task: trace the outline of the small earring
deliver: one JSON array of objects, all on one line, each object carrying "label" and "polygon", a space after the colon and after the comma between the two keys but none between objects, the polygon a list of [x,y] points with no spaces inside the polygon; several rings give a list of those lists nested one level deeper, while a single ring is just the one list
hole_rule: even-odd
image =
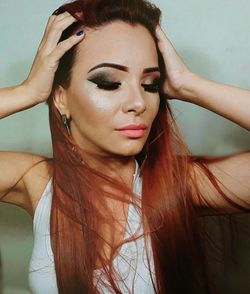
[{"label": "small earring", "polygon": [[67,131],[69,136],[71,135],[69,127],[69,125],[68,121],[69,121],[66,115],[64,114],[62,115],[61,115],[64,127],[65,127]]}]

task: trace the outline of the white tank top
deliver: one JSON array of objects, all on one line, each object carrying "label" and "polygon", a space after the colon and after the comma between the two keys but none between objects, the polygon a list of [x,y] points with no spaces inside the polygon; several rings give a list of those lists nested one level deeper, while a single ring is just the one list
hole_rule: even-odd
[{"label": "white tank top", "polygon": [[[33,227],[34,245],[29,266],[29,286],[33,294],[58,294],[54,261],[50,238],[50,215],[52,199],[52,179],[50,179],[38,203],[33,220]],[[118,255],[116,257],[113,262],[115,268],[123,279],[124,282],[116,282],[122,293],[131,293],[134,285],[134,294],[155,294],[148,267],[144,241],[148,243],[150,266],[153,279],[155,283],[155,277],[151,244],[149,237],[143,238],[141,237],[135,241],[123,244]],[[128,211],[128,222],[125,234],[125,240],[130,236],[140,227],[139,233],[143,232],[140,223],[140,218],[134,206],[130,203]],[[103,280],[102,269],[98,269],[94,271],[94,281],[93,281],[100,293],[115,293],[102,286],[101,279]],[[136,161],[136,168],[133,180],[133,188],[134,192],[141,196],[142,182],[140,175],[138,163]]]}]

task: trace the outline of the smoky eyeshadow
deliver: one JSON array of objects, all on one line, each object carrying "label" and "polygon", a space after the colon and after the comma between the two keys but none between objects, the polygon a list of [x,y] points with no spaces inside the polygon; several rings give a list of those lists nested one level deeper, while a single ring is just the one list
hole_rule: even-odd
[{"label": "smoky eyeshadow", "polygon": [[106,83],[104,82],[110,83],[114,82],[111,77],[110,75],[103,73],[98,73],[88,78],[87,79],[87,80],[96,84],[101,83]]},{"label": "smoky eyeshadow", "polygon": [[[92,75],[91,77],[87,78],[87,80],[98,85],[100,84],[103,85],[107,85],[111,84],[116,85],[121,84],[120,82],[116,81],[113,80],[111,75],[106,73],[102,73],[104,72],[100,73],[97,73]],[[158,85],[160,84],[160,77],[155,77],[152,83]],[[142,85],[148,86],[152,86],[152,84],[144,84]]]}]

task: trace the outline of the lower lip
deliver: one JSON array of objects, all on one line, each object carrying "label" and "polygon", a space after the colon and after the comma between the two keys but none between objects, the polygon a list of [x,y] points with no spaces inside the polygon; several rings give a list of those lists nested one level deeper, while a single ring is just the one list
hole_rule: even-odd
[{"label": "lower lip", "polygon": [[143,136],[144,136],[145,132],[146,134],[146,129],[142,129],[132,130],[126,129],[128,130],[119,130],[120,133],[126,136],[133,138],[139,138]]}]

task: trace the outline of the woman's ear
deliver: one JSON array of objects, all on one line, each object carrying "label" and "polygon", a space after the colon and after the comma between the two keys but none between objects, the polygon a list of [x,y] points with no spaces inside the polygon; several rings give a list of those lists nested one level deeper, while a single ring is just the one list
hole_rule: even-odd
[{"label": "woman's ear", "polygon": [[70,116],[70,113],[68,107],[66,91],[61,85],[58,85],[54,92],[53,102],[60,113],[61,115],[65,114],[69,120]]}]

